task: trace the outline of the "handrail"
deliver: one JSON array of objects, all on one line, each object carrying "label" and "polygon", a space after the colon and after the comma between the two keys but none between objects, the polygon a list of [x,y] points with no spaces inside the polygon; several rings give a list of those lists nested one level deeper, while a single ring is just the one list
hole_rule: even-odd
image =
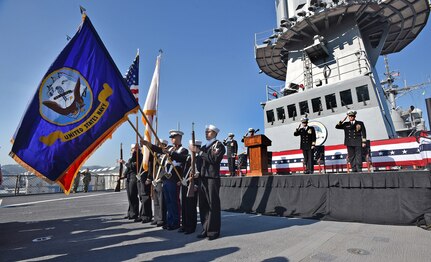
[{"label": "handrail", "polygon": [[[313,79],[324,74],[323,68],[326,66],[332,71],[336,71],[336,74],[333,74],[321,80],[337,78],[342,81],[342,76],[353,72],[357,72],[361,74],[365,72],[369,73],[371,68],[368,59],[364,50],[360,50],[334,59],[317,65],[313,65],[311,69],[312,72],[316,72],[312,74]],[[286,86],[271,86],[267,85],[266,87],[267,91],[267,101],[275,99],[285,95],[280,90]],[[295,83],[299,83],[304,82],[304,72],[301,72],[298,76],[292,79],[291,82]],[[339,69],[345,68],[350,65],[358,62],[358,67],[350,70],[344,71]],[[343,63],[342,61],[351,57],[356,57],[356,59],[352,59],[347,61]],[[276,91],[277,97],[272,95]],[[315,69],[319,69],[318,73]],[[324,83],[321,87],[325,87]],[[276,88],[280,87],[277,91]]]}]

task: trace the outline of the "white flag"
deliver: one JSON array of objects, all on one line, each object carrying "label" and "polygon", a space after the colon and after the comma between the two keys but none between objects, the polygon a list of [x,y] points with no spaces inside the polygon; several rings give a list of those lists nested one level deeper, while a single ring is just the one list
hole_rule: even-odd
[{"label": "white flag", "polygon": [[[145,127],[145,131],[144,140],[151,142],[151,134],[149,125],[153,125],[153,120],[157,113],[158,94],[159,86],[159,72],[160,60],[161,56],[159,54],[157,57],[155,69],[152,79],[143,110],[149,122],[147,123],[144,117],[142,119]],[[143,147],[143,167],[145,171],[148,171],[148,164],[150,153],[149,148]]]}]

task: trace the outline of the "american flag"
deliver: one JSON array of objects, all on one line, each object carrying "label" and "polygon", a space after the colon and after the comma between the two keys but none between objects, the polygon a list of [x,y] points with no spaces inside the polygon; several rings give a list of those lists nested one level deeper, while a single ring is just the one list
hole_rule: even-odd
[{"label": "american flag", "polygon": [[138,101],[139,93],[139,50],[136,56],[125,77],[127,84],[128,85],[136,100],[137,101]]}]

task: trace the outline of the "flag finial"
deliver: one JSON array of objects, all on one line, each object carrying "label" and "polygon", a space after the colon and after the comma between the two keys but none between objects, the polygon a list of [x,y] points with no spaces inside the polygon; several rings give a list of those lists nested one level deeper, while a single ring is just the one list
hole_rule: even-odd
[{"label": "flag finial", "polygon": [[80,6],[80,10],[81,14],[86,14],[86,9],[82,6]]},{"label": "flag finial", "polygon": [[82,17],[82,21],[84,21],[87,15],[86,13],[86,9],[82,6],[80,6],[80,10]]}]

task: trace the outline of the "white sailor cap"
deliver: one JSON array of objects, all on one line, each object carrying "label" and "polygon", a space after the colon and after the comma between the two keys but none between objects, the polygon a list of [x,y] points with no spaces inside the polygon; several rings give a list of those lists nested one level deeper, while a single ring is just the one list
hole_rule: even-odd
[{"label": "white sailor cap", "polygon": [[301,122],[304,123],[308,123],[309,119],[305,117],[303,117],[302,119],[301,117]]},{"label": "white sailor cap", "polygon": [[161,141],[160,139],[160,144],[168,145],[169,143],[166,139],[162,139]]},{"label": "white sailor cap", "polygon": [[[195,140],[195,146],[201,146],[202,145],[202,141],[199,140]],[[189,145],[192,145],[192,140],[189,140]]]},{"label": "white sailor cap", "polygon": [[169,138],[172,138],[178,135],[181,136],[183,136],[184,133],[182,131],[176,130],[170,130],[169,133],[170,134]]},{"label": "white sailor cap", "polygon": [[208,124],[205,128],[206,131],[210,130],[213,131],[218,134],[220,130],[215,126],[211,124],[209,126]]},{"label": "white sailor cap", "polygon": [[354,110],[349,110],[347,113],[348,116],[356,116],[357,112]]},{"label": "white sailor cap", "polygon": [[229,137],[234,137],[234,134],[233,133],[229,133],[228,136]]},{"label": "white sailor cap", "polygon": [[131,144],[131,149],[134,149],[136,144]]},{"label": "white sailor cap", "polygon": [[255,132],[255,129],[254,128],[250,128],[249,127],[248,132]]}]

